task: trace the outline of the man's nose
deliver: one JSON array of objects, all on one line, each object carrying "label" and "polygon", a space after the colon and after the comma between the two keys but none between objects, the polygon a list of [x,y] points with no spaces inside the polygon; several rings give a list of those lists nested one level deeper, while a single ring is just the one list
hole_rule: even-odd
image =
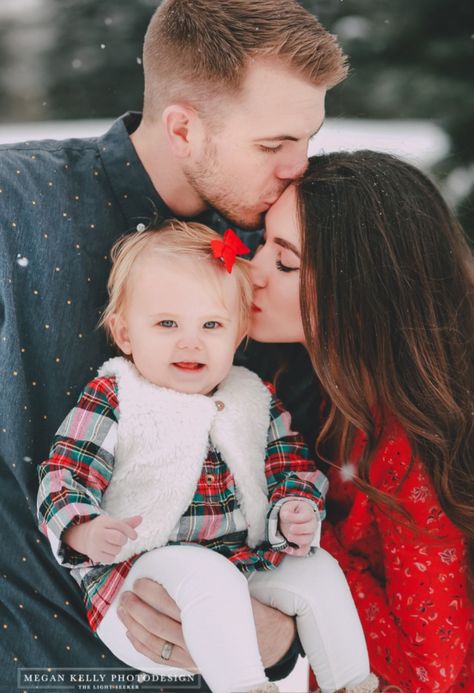
[{"label": "man's nose", "polygon": [[303,175],[307,168],[309,163],[306,153],[304,156],[295,161],[293,161],[282,163],[278,166],[275,172],[276,177],[282,180],[294,180]]}]

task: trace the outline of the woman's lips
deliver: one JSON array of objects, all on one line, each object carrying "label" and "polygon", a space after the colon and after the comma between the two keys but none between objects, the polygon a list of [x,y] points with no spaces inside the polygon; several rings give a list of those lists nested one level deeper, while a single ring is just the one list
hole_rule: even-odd
[{"label": "woman's lips", "polygon": [[261,309],[257,306],[254,304],[252,304],[251,309],[252,312],[256,313],[261,312]]}]

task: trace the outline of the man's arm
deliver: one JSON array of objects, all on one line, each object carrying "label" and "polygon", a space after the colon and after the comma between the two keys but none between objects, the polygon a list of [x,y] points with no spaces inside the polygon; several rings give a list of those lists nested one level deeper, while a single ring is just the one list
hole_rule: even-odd
[{"label": "man's arm", "polygon": [[[163,587],[153,580],[144,578],[137,581],[134,586],[134,592],[127,592],[122,597],[118,613],[127,629],[127,634],[135,649],[156,662],[161,662],[161,651],[166,641],[173,643],[174,647],[168,664],[185,668],[189,670],[196,668],[184,642],[179,609]],[[252,599],[253,609],[261,657],[265,668],[271,667],[279,662],[286,655],[293,643],[296,633],[294,619],[276,610]]]}]

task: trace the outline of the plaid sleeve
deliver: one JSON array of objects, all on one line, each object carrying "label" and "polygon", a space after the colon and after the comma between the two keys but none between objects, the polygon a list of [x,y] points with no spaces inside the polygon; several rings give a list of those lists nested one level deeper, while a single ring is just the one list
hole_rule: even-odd
[{"label": "plaid sleeve", "polygon": [[274,394],[271,401],[270,422],[267,445],[266,471],[269,494],[269,509],[267,515],[267,539],[274,549],[282,551],[287,548],[288,543],[278,530],[278,512],[285,501],[297,499],[310,503],[317,515],[319,523],[314,545],[319,546],[320,527],[325,515],[324,499],[328,488],[327,477],[317,468],[301,435],[291,430],[291,416]]},{"label": "plaid sleeve", "polygon": [[88,558],[73,550],[61,541],[62,534],[67,527],[87,521],[101,513],[100,500],[111,478],[117,434],[118,404],[114,379],[100,377],[90,382],[82,392],[75,407],[69,413],[56,433],[49,458],[38,467],[39,485],[37,504],[39,527],[49,540],[58,563],[68,567],[85,567],[92,564]]}]

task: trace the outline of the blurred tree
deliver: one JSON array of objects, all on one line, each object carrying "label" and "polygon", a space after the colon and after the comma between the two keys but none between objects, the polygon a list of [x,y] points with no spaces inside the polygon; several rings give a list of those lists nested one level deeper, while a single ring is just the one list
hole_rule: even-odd
[{"label": "blurred tree", "polygon": [[[303,0],[302,4],[317,15],[325,25],[337,34],[352,63],[350,78],[331,94],[328,104],[328,115],[377,118],[428,118],[442,126],[450,137],[451,149],[446,159],[438,163],[434,171],[436,176],[447,184],[445,191],[457,207],[464,224],[474,241],[474,2],[470,0],[419,0],[412,2],[405,0]],[[461,186],[459,171],[460,166],[465,170]]]},{"label": "blurred tree", "polygon": [[48,101],[55,118],[84,117],[88,118],[116,116],[128,109],[141,110],[143,87],[141,59],[143,38],[149,18],[157,4],[154,0],[100,0],[48,0],[54,11],[55,40],[46,54],[45,61],[49,85]]},{"label": "blurred tree", "polygon": [[9,56],[6,48],[6,44],[8,33],[10,26],[10,22],[4,20],[0,25],[0,64],[1,68],[0,73],[0,103],[8,109],[9,97],[9,91],[8,80],[5,79],[5,75],[9,61]]}]

